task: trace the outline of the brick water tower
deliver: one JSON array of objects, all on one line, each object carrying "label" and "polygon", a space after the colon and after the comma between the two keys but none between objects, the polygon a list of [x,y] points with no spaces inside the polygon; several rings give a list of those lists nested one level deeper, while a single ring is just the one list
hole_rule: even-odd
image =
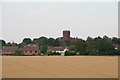
[{"label": "brick water tower", "polygon": [[64,30],[63,33],[63,39],[65,40],[69,40],[70,38],[70,31],[68,30]]}]

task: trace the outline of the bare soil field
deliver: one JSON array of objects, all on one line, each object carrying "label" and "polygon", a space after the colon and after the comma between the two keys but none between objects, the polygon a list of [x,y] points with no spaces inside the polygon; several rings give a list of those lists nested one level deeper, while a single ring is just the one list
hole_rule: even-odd
[{"label": "bare soil field", "polygon": [[66,56],[68,57],[62,56],[3,56],[2,59],[2,77],[5,78],[117,78],[118,76],[118,57],[116,56],[97,56]]}]

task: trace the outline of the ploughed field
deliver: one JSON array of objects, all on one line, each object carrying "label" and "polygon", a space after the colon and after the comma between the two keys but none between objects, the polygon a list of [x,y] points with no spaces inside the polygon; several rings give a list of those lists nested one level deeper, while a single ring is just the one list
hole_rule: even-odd
[{"label": "ploughed field", "polygon": [[118,57],[116,56],[3,56],[2,59],[2,77],[5,78],[117,78],[118,76]]}]

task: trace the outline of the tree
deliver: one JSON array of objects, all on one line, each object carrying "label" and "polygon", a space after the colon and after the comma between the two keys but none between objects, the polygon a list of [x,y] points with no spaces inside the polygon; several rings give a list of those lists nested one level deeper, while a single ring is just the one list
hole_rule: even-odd
[{"label": "tree", "polygon": [[59,43],[59,39],[55,39],[54,42],[53,46],[59,46],[60,42]]},{"label": "tree", "polygon": [[119,37],[117,43],[120,44],[120,39]]},{"label": "tree", "polygon": [[47,54],[49,56],[53,54],[53,52],[52,51],[48,51]]},{"label": "tree", "polygon": [[114,44],[118,44],[118,39],[115,37],[112,38],[112,43]]},{"label": "tree", "polygon": [[55,42],[54,38],[49,38],[47,42],[48,45],[50,46],[54,46],[54,42]]},{"label": "tree", "polygon": [[47,50],[47,46],[42,46],[40,50],[41,53],[46,54]]},{"label": "tree", "polygon": [[72,44],[69,46],[69,50],[72,51],[76,51],[76,47]]},{"label": "tree", "polygon": [[25,55],[21,52],[23,51],[18,51],[20,50],[16,51],[16,52],[11,55],[13,56],[23,56]]},{"label": "tree", "polygon": [[100,43],[98,47],[98,51],[99,55],[114,55],[115,50],[112,43],[112,40],[106,36],[104,36]]},{"label": "tree", "polygon": [[34,44],[38,44],[39,43],[39,39],[38,38],[34,38],[32,42]]},{"label": "tree", "polygon": [[73,56],[77,54],[73,51],[65,51],[65,56]]},{"label": "tree", "polygon": [[4,48],[2,47],[6,45],[6,42],[4,40],[0,40],[0,49]]},{"label": "tree", "polygon": [[22,43],[29,44],[33,41],[29,38],[24,38],[22,42]]},{"label": "tree", "polygon": [[11,46],[18,46],[18,44],[14,42],[10,43],[13,45]]},{"label": "tree", "polygon": [[12,44],[13,43],[9,42],[5,45],[8,46],[12,46]]},{"label": "tree", "polygon": [[42,36],[43,37],[40,37],[38,42],[39,46],[42,46],[47,45],[47,41],[48,41],[46,37]]},{"label": "tree", "polygon": [[60,42],[60,46],[70,46],[71,45],[71,41],[70,40],[66,40],[62,39]]},{"label": "tree", "polygon": [[81,39],[81,41],[80,39],[77,43],[77,46],[76,47],[78,53],[79,51],[80,55],[86,55],[86,49],[87,45],[85,41]]},{"label": "tree", "polygon": [[88,37],[86,41],[87,45],[86,50],[86,54],[91,55],[98,55],[97,52],[98,52],[95,44],[94,39],[93,39],[90,37]]},{"label": "tree", "polygon": [[0,40],[0,44],[3,46],[7,45],[5,44],[7,43],[3,40]]},{"label": "tree", "polygon": [[118,48],[115,53],[115,55],[120,55],[120,48]]}]

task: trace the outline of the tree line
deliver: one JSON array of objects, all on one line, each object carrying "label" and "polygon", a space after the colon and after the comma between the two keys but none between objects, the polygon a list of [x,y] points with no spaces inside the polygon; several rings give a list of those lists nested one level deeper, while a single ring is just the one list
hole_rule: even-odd
[{"label": "tree line", "polygon": [[[24,38],[21,43],[17,43],[11,42],[13,43],[9,42],[7,44],[4,40],[0,40],[0,44],[2,44],[4,46],[18,46],[19,48],[23,48],[24,45],[29,44],[38,44],[40,48],[40,52],[46,54],[47,52],[47,47],[50,46],[64,46],[68,47],[69,51],[66,51],[65,53],[66,57],[68,54],[68,56],[73,55],[93,55],[97,56],[106,55],[120,55],[120,48],[116,49],[115,49],[114,45],[116,45],[120,44],[120,38],[115,37],[111,38],[110,38],[106,36],[101,37],[99,36],[94,38],[90,37],[86,37],[88,38],[85,40],[81,39],[77,39],[77,41],[66,40],[59,38],[53,39],[55,38],[49,38],[42,36],[43,37],[35,38],[33,40],[29,38]],[[77,54],[78,53],[80,54]]]}]

